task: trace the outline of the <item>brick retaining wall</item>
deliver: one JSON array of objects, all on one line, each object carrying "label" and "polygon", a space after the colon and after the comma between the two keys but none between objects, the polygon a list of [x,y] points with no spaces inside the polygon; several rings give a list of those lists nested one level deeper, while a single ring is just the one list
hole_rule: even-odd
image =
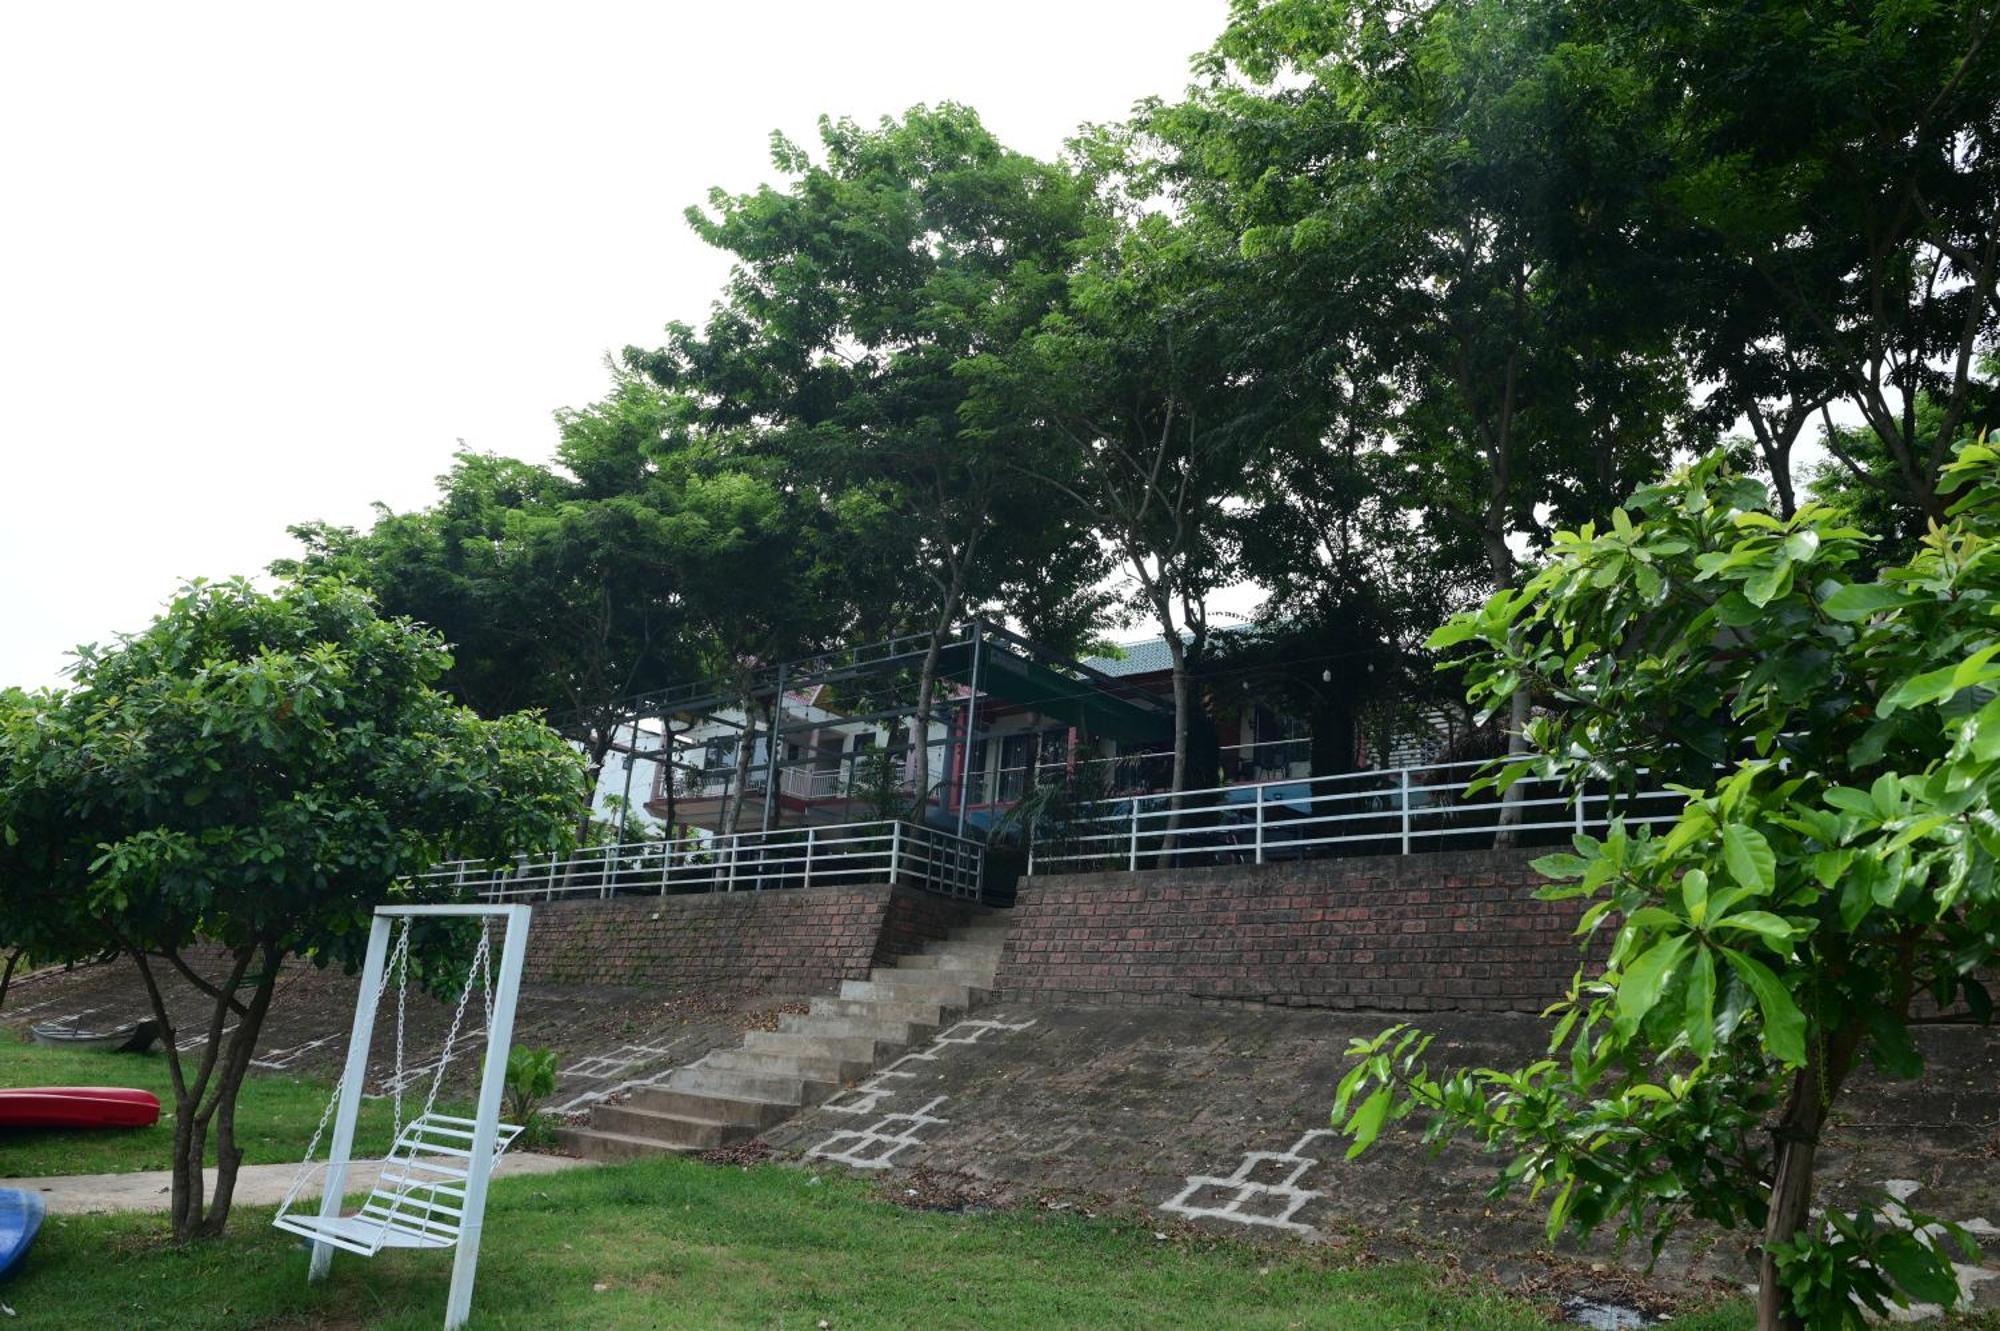
[{"label": "brick retaining wall", "polygon": [[1543,880],[1528,866],[1538,851],[1424,854],[1242,866],[1032,877],[1022,881],[997,979],[1006,998],[1092,1003],[1259,1002],[1299,1006],[1419,1011],[1442,1010],[1539,1011],[1565,991],[1580,959],[1573,930],[1579,909],[1575,903],[1536,901],[1531,893]]},{"label": "brick retaining wall", "polygon": [[916,950],[926,938],[940,938],[975,909],[918,892],[871,885],[767,891],[535,903],[526,970],[528,980],[551,983],[654,986],[698,984],[804,993],[830,989],[845,979],[866,979],[879,954]]},{"label": "brick retaining wall", "polygon": [[946,938],[951,930],[965,925],[986,912],[974,903],[942,897],[932,893],[898,890],[890,897],[874,955],[877,964],[892,964],[897,957],[921,951],[925,943]]}]

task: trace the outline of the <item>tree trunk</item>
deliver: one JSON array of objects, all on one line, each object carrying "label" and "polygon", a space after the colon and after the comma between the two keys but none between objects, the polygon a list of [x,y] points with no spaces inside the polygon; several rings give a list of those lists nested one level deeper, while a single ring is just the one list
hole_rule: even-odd
[{"label": "tree trunk", "polygon": [[[1509,588],[1513,584],[1514,562],[1500,523],[1504,520],[1496,508],[1489,516],[1485,538],[1491,578],[1495,592]],[[1517,781],[1502,797],[1496,827],[1494,845],[1496,849],[1512,848],[1516,843],[1519,824],[1523,821],[1526,786]],[[1526,725],[1529,718],[1531,695],[1523,686],[1510,699],[1508,730],[1508,753],[1510,758],[1525,753],[1527,746]]]},{"label": "tree trunk", "polygon": [[1810,1223],[1817,1149],[1821,1133],[1859,1045],[1860,1029],[1857,1024],[1811,1044],[1807,1065],[1795,1072],[1783,1113],[1773,1130],[1775,1166],[1758,1272],[1757,1331],[1806,1331],[1806,1322],[1791,1311],[1771,1247],[1791,1240]]},{"label": "tree trunk", "polygon": [[1181,793],[1186,787],[1192,708],[1192,685],[1187,666],[1186,649],[1172,623],[1170,614],[1163,609],[1158,612],[1164,629],[1163,638],[1169,651],[1174,702],[1174,739],[1169,808],[1158,850],[1157,868],[1170,868],[1181,816]]},{"label": "tree trunk", "polygon": [[577,840],[579,845],[589,845],[594,818],[595,802],[602,771],[615,738],[616,727],[615,723],[607,727],[593,726],[586,744],[587,756],[587,790],[584,806],[577,825]]},{"label": "tree trunk", "polygon": [[[217,1180],[197,1230],[203,1238],[221,1235],[232,1206],[234,1189],[243,1156],[235,1135],[236,1102],[273,996],[279,957],[265,948],[264,971],[245,1015],[241,1018],[225,1054],[214,1097],[207,1111],[214,1116],[217,1146]],[[204,1119],[195,1146],[194,1167],[198,1172],[208,1124]]]},{"label": "tree trunk", "polygon": [[1348,773],[1354,769],[1356,738],[1355,709],[1350,699],[1333,699],[1316,697],[1309,716],[1311,730],[1309,774],[1314,778]]},{"label": "tree trunk", "polygon": [[5,967],[4,972],[0,972],[0,1010],[4,1010],[5,1001],[11,984],[11,980],[24,949],[17,948],[10,953]]},{"label": "tree trunk", "polygon": [[[912,752],[912,776],[915,795],[915,818],[920,825],[927,822],[929,782],[929,722],[935,694],[937,664],[940,658],[943,628],[938,628],[931,635],[920,671],[916,710],[910,721]],[[970,743],[969,724],[965,742]]]},{"label": "tree trunk", "polygon": [[664,797],[666,808],[665,819],[667,827],[667,838],[670,844],[678,839],[678,819],[677,792],[679,773],[675,761],[675,737],[671,717],[663,716],[662,745],[664,753],[660,770],[664,773]]},{"label": "tree trunk", "polygon": [[748,778],[751,767],[758,730],[754,703],[747,695],[742,703],[743,727],[738,743],[733,781],[733,797],[728,804],[728,815],[721,831],[733,835],[739,831],[743,806],[748,796]]}]

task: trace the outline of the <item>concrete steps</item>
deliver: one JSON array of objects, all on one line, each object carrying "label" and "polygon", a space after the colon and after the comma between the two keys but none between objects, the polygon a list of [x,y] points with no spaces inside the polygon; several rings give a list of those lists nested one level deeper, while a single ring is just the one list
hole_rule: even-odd
[{"label": "concrete steps", "polygon": [[634,1089],[620,1102],[595,1105],[588,1126],[560,1129],[557,1137],[565,1147],[587,1158],[613,1162],[664,1153],[711,1150],[739,1144],[868,1076],[875,1068],[928,1041],[991,995],[1008,924],[1005,915],[991,915],[892,965],[875,967],[867,981],[844,981],[839,996],[814,998],[808,1013],[783,1015],[776,1030],[750,1032],[736,1049],[716,1050],[695,1063],[672,1071],[661,1085]]}]

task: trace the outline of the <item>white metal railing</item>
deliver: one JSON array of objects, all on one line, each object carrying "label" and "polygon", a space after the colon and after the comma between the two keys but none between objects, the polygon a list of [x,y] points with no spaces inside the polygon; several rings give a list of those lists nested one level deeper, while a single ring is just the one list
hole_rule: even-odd
[{"label": "white metal railing", "polygon": [[1081,804],[1068,814],[1047,814],[1030,829],[1028,872],[1071,872],[1218,863],[1253,863],[1344,854],[1406,854],[1421,850],[1473,849],[1491,844],[1508,816],[1512,834],[1567,833],[1604,829],[1614,813],[1634,825],[1671,821],[1678,816],[1685,797],[1662,789],[1615,796],[1606,791],[1575,794],[1549,781],[1530,778],[1517,783],[1505,804],[1491,789],[1469,796],[1467,791],[1487,762],[1474,761],[1286,779],[1168,794],[1138,794]]},{"label": "white metal railing", "polygon": [[[1034,762],[973,771],[967,788],[969,804],[1010,804],[1019,801],[1033,785],[1049,777],[1067,772],[1080,773],[1087,769],[1103,769],[1102,788],[1115,792],[1155,792],[1170,784],[1173,754],[1149,752],[1096,758],[1071,757],[1060,753],[1043,756]],[[1310,738],[1290,738],[1225,745],[1219,747],[1224,773],[1238,778],[1256,774],[1268,780],[1284,780],[1310,761]]]},{"label": "white metal railing", "polygon": [[500,865],[464,860],[439,864],[420,877],[421,883],[449,885],[491,901],[764,890],[824,885],[899,882],[964,899],[978,899],[982,884],[984,846],[942,830],[895,821],[875,821],[599,846],[543,857],[520,857]]}]

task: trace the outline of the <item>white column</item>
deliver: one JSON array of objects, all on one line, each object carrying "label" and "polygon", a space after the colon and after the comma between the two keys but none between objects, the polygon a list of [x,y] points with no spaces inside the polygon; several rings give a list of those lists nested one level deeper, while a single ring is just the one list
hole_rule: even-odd
[{"label": "white column", "polygon": [[460,1233],[455,1252],[445,1320],[446,1331],[457,1331],[469,1316],[483,1225],[483,1216],[497,1133],[519,987],[523,970],[531,910],[526,904],[506,908],[506,935],[483,1066]]},{"label": "white column", "polygon": [[[320,1210],[321,1221],[330,1221],[340,1216],[360,1101],[362,1097],[381,982],[385,966],[392,920],[379,914],[372,921],[343,1078]],[[329,1243],[317,1242],[313,1245],[308,1281],[318,1281],[327,1275],[334,1249]]]}]

